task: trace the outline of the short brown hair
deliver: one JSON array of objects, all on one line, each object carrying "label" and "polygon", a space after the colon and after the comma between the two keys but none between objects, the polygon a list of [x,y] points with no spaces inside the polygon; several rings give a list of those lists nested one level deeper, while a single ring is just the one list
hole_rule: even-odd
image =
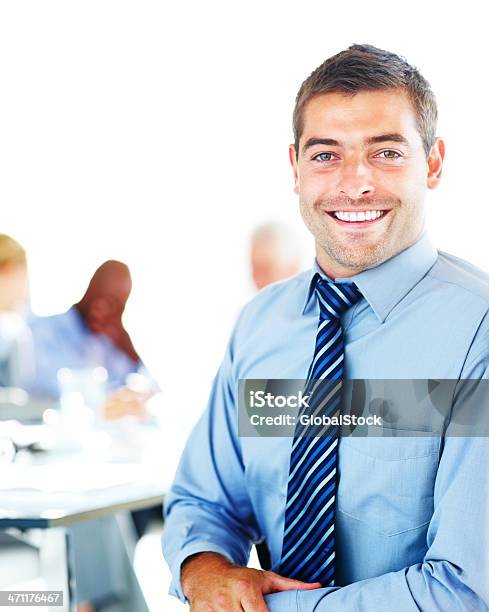
[{"label": "short brown hair", "polygon": [[404,58],[393,53],[379,49],[371,45],[360,45],[356,44],[326,60],[303,82],[297,95],[293,116],[293,127],[296,155],[298,154],[299,141],[303,130],[303,118],[305,106],[313,98],[324,93],[344,93],[354,95],[361,91],[371,91],[392,88],[405,89],[411,100],[415,111],[418,130],[422,139],[424,149],[427,157],[434,143],[438,113],[435,97],[428,82],[415,67],[408,64]]},{"label": "short brown hair", "polygon": [[0,234],[0,269],[10,264],[21,265],[27,265],[27,259],[25,249],[15,240],[11,237],[5,234]]}]

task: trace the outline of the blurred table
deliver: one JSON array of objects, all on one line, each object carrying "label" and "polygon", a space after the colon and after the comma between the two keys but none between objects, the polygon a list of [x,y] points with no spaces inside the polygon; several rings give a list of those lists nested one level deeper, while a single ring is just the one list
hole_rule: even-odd
[{"label": "blurred table", "polygon": [[0,528],[42,528],[64,526],[84,520],[96,518],[121,511],[130,511],[150,507],[162,502],[165,488],[162,481],[149,475],[144,466],[139,464],[83,463],[54,464],[44,465],[11,465],[3,468],[0,486]]},{"label": "blurred table", "polygon": [[[161,404],[154,412],[152,422],[142,423],[129,419],[113,422],[94,422],[81,413],[64,416],[53,410],[47,410],[38,426],[22,424],[18,421],[1,421],[2,413],[0,409],[0,441],[6,443],[6,452],[0,452],[0,530],[36,547],[39,552],[39,567],[48,589],[65,591],[65,608],[53,607],[52,610],[72,610],[76,585],[73,581],[73,550],[83,549],[84,559],[93,560],[92,566],[79,575],[78,593],[90,580],[100,592],[99,583],[107,582],[97,569],[115,564],[121,552],[127,557],[122,579],[132,581],[134,600],[103,609],[132,612],[146,612],[147,608],[132,568],[130,545],[135,544],[134,533],[129,533],[129,512],[161,504],[165,491],[169,488],[186,436],[189,424],[180,411],[166,411]],[[116,536],[119,543],[110,551],[106,550]],[[0,589],[7,586],[1,575],[0,566]],[[103,554],[92,553],[91,543]],[[12,460],[9,445],[17,451]],[[0,565],[9,565],[3,554]]]},{"label": "blurred table", "polygon": [[[44,465],[11,465],[3,470],[0,488],[0,529],[11,529],[10,533],[20,535],[20,529],[28,542],[37,544],[39,549],[41,574],[48,590],[62,590],[64,594],[64,607],[52,607],[52,610],[74,610],[74,588],[73,559],[67,527],[82,522],[161,504],[164,496],[164,484],[153,476],[140,464],[78,464],[69,462],[65,464],[55,463]],[[132,572],[128,579],[132,584],[130,601],[118,603],[117,609],[133,612],[146,612],[147,608],[136,578]],[[118,531],[122,542],[126,541],[121,523],[108,526]],[[129,551],[126,550],[128,568],[132,568]]]},{"label": "blurred table", "polygon": [[[28,445],[29,450],[20,450],[12,463],[1,463],[0,496],[0,530],[39,550],[39,570],[48,590],[63,590],[65,597],[64,608],[52,606],[52,610],[73,610],[76,585],[74,581],[74,548],[79,561],[79,548],[84,550],[82,578],[87,582],[89,573],[98,593],[105,591],[99,583],[115,582],[118,586],[117,592],[127,594],[127,601],[118,600],[115,609],[122,612],[147,612],[147,607],[132,568],[132,554],[136,540],[129,513],[161,504],[174,470],[176,458],[171,458],[165,449],[160,428],[155,426],[124,422],[88,429],[81,428],[79,439],[57,436],[56,430],[47,425],[29,426],[3,422],[2,435],[15,441],[18,449]],[[107,581],[96,568],[97,564],[108,573]],[[67,448],[66,439],[75,445]]]}]

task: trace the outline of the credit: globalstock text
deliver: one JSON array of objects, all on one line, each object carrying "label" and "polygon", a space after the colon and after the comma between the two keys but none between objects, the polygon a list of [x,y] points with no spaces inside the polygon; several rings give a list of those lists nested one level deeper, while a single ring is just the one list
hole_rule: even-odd
[{"label": "credit: globalstock text", "polygon": [[309,425],[322,426],[344,427],[353,426],[382,426],[382,419],[379,415],[359,416],[355,415],[319,416],[302,414],[298,417],[288,414],[283,414],[272,416],[266,416],[254,414],[250,416],[250,423],[254,426],[264,425],[271,426],[294,426],[298,423],[304,426],[311,426]]}]

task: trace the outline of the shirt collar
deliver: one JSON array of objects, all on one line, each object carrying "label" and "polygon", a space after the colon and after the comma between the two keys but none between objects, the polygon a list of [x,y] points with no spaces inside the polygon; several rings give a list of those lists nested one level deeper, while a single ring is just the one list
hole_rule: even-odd
[{"label": "shirt collar", "polygon": [[[346,278],[336,278],[335,282],[355,283],[373,310],[380,322],[383,323],[391,311],[425,275],[435,262],[438,256],[437,251],[432,244],[428,235],[425,230],[420,238],[411,246],[377,266],[363,271],[356,275]],[[301,314],[305,314],[314,292],[317,273],[323,278],[332,281],[322,270],[316,260],[310,275],[307,293]]]}]

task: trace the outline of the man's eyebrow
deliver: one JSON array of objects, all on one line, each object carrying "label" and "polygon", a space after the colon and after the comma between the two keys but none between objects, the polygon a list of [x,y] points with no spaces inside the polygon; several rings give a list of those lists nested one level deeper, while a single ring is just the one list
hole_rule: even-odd
[{"label": "man's eyebrow", "polygon": [[405,137],[400,134],[396,133],[392,133],[388,134],[385,134],[368,138],[365,141],[367,145],[376,144],[389,141],[399,143],[404,145],[409,146],[409,142]]},{"label": "man's eyebrow", "polygon": [[316,145],[335,146],[340,146],[340,143],[336,140],[329,138],[321,138],[313,137],[308,139],[305,143],[303,147],[303,151],[304,151],[311,147]]}]

